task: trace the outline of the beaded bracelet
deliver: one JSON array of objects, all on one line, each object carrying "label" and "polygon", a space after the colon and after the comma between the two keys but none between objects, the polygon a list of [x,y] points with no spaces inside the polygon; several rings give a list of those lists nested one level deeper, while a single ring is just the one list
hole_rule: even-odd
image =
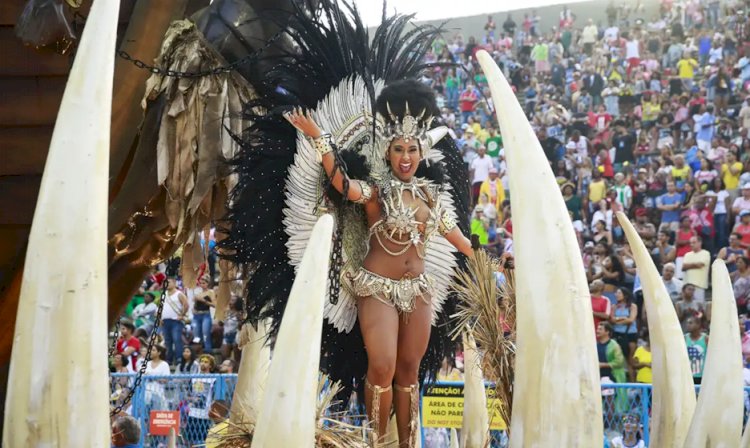
[{"label": "beaded bracelet", "polygon": [[322,162],[322,157],[326,154],[332,152],[332,147],[329,142],[330,134],[322,134],[315,138],[309,138],[317,154],[317,158],[318,162]]}]

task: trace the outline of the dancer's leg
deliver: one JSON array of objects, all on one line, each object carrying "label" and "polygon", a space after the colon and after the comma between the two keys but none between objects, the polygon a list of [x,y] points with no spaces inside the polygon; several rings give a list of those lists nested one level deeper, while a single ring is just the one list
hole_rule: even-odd
[{"label": "dancer's leg", "polygon": [[395,309],[371,297],[358,299],[358,315],[360,328],[362,333],[368,358],[367,383],[364,392],[368,418],[376,432],[376,438],[382,437],[386,430],[393,398],[392,385],[396,363],[398,337],[399,317]]},{"label": "dancer's leg", "polygon": [[407,447],[412,448],[416,446],[419,390],[418,376],[420,364],[428,345],[430,335],[432,310],[431,305],[418,298],[415,309],[407,318],[401,318],[398,335],[398,353],[396,365],[394,392],[394,404],[398,428],[400,447]]}]

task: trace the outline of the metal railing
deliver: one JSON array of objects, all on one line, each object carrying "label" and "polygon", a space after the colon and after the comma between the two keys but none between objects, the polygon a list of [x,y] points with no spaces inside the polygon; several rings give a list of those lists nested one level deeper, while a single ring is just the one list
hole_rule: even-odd
[{"label": "metal railing", "polygon": [[[234,374],[192,375],[144,376],[142,383],[135,392],[130,405],[124,411],[140,421],[142,430],[141,444],[144,448],[164,446],[165,437],[149,435],[150,411],[180,411],[180,428],[178,432],[178,446],[204,444],[208,430],[213,426],[207,412],[214,401],[223,399],[230,407],[238,376]],[[652,388],[651,384],[631,383],[617,383],[602,385],[602,405],[605,434],[609,438],[622,432],[623,416],[636,415],[639,419],[641,437],[648,446],[650,435],[650,419],[652,400]],[[455,414],[462,405],[463,382],[440,382],[423,386],[420,396],[420,406],[422,422],[422,447],[440,447],[450,431],[448,427],[435,428],[430,426],[430,416],[425,414],[434,403],[425,405],[425,398],[435,399],[429,388],[434,387],[458,388],[445,395],[446,405],[454,414],[448,425],[460,428],[460,413],[457,418]],[[111,401],[112,405],[127,394],[129,385],[133,384],[135,374],[111,374]],[[504,447],[508,441],[504,431],[494,430],[492,447]],[[743,422],[747,421],[750,404],[750,387],[745,387],[745,413]],[[491,426],[496,429],[504,427],[504,422],[498,422],[495,412]],[[488,407],[494,406],[491,398]],[[700,386],[696,386],[697,394]],[[492,385],[488,383],[489,391]]]},{"label": "metal railing", "polygon": [[[230,407],[237,380],[237,374],[202,374],[188,375],[177,374],[161,376],[143,376],[143,381],[133,395],[130,406],[123,410],[141,422],[141,443],[144,448],[165,446],[166,438],[162,436],[154,436],[149,433],[151,411],[179,411],[180,419],[180,428],[177,432],[178,446],[202,445],[205,441],[208,430],[214,425],[209,417],[209,410],[212,403],[217,400],[225,400]],[[119,399],[125,396],[132,385],[136,374],[111,374],[111,405],[116,405]]]}]

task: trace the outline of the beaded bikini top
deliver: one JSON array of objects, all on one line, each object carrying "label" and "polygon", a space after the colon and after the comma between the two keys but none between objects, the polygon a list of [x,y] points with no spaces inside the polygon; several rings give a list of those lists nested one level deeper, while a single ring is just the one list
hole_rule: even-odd
[{"label": "beaded bikini top", "polygon": [[[374,235],[378,243],[389,255],[400,256],[407,252],[411,246],[415,247],[420,258],[424,259],[427,245],[434,234],[443,228],[441,218],[445,215],[440,200],[440,194],[438,186],[426,179],[414,177],[410,182],[404,182],[391,175],[378,184],[380,198],[382,206],[382,218],[373,224],[369,230],[368,241]],[[419,206],[415,199],[420,199],[428,205],[429,215],[424,223],[419,222],[416,218]],[[392,250],[384,244],[384,239],[400,248],[396,250]],[[404,200],[405,193],[410,194],[414,202],[407,204]]]}]

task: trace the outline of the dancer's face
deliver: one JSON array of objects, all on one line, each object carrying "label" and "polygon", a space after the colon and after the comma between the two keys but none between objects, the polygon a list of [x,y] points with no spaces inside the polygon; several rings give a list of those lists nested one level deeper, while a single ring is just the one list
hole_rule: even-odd
[{"label": "dancer's face", "polygon": [[421,156],[419,143],[417,139],[410,139],[407,141],[401,138],[397,138],[392,141],[386,154],[386,156],[390,164],[393,174],[399,179],[403,181],[409,181],[414,175],[418,167]]}]

